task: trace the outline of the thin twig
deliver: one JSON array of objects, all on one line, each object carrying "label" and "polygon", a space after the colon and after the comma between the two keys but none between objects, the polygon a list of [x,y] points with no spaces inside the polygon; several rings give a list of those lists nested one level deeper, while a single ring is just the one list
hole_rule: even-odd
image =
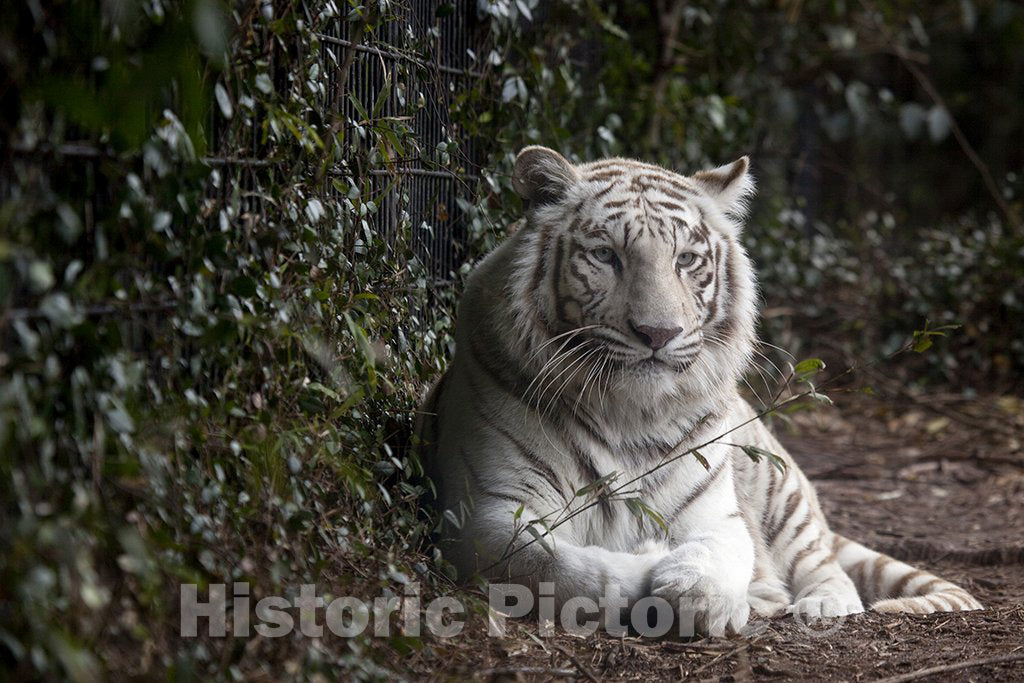
[{"label": "thin twig", "polygon": [[[482,573],[486,574],[492,569],[509,561],[511,557],[544,538],[549,537],[556,528],[619,494],[634,484],[659,470],[712,444],[717,442],[740,429],[800,399],[819,393],[813,386],[808,390],[788,397],[777,404],[778,397],[773,399],[773,404],[750,418],[735,425],[724,432],[700,444],[669,457],[674,451],[684,445],[686,437],[666,452],[661,461],[652,467],[614,488],[601,491],[589,502],[573,510],[546,528],[545,532],[504,554],[484,569]],[[821,384],[819,388],[824,389],[850,374],[863,368],[872,366],[891,359],[910,350],[913,346],[913,341],[909,341],[895,351],[883,357],[860,366],[854,365],[831,377]],[[792,369],[781,389],[785,389],[795,377],[795,373]],[[510,547],[523,531],[519,530],[513,534]],[[566,504],[567,510],[572,501]]]},{"label": "thin twig", "polygon": [[[365,30],[370,20],[370,13],[367,9],[357,24],[353,33],[351,42],[338,40],[339,44],[347,42],[344,60],[338,71],[338,81],[335,90],[336,107],[340,107],[346,93],[346,86],[356,54],[360,49]],[[320,38],[325,39],[326,35]]]},{"label": "thin twig", "polygon": [[574,669],[561,669],[545,667],[529,666],[521,667],[500,667],[480,670],[478,673],[482,676],[514,675],[518,674],[533,675],[568,676],[576,677],[580,674]]},{"label": "thin twig", "polygon": [[693,671],[691,675],[694,676],[706,670],[718,662],[722,660],[736,655],[743,651],[747,650],[755,641],[751,641],[747,642],[744,642],[730,650],[723,652],[707,662],[703,664]]},{"label": "thin twig", "polygon": [[925,668],[912,672],[879,680],[875,683],[906,683],[929,676],[983,666],[1007,663],[1024,660],[1024,651],[1012,654],[979,659],[967,660],[955,663]]},{"label": "thin twig", "polygon": [[564,655],[573,663],[584,677],[596,683],[598,683],[598,678],[585,666],[580,662],[578,658],[565,648],[557,644],[553,647]]},{"label": "thin twig", "polygon": [[460,69],[439,64],[429,60],[423,60],[413,56],[392,50],[386,50],[361,44],[354,40],[350,41],[320,33],[316,36],[325,42],[348,48],[352,50],[390,59],[406,61],[422,68],[435,69],[441,72],[453,75],[482,79],[484,75],[480,72],[467,69]]}]

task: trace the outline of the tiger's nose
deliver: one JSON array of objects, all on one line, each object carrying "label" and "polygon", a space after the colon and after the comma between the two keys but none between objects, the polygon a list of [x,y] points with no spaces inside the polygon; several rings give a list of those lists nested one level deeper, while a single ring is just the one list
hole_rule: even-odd
[{"label": "tiger's nose", "polygon": [[645,325],[637,325],[630,321],[630,325],[632,330],[643,343],[655,351],[665,346],[671,339],[675,337],[682,331],[682,327],[666,328],[656,327]]}]

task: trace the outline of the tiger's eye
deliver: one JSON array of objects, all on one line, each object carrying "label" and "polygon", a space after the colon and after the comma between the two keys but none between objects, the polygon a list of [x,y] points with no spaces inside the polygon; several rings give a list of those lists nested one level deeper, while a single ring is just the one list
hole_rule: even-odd
[{"label": "tiger's eye", "polygon": [[698,255],[693,252],[683,252],[677,259],[677,266],[681,268],[685,268],[694,264],[698,260]]},{"label": "tiger's eye", "polygon": [[597,247],[592,252],[593,257],[597,260],[603,263],[612,263],[616,257],[615,251],[608,247]]}]

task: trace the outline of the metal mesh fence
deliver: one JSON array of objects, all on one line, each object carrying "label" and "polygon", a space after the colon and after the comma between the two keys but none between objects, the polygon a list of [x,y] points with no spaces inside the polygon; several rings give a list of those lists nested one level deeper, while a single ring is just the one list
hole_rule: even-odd
[{"label": "metal mesh fence", "polygon": [[[332,3],[305,3],[295,10],[317,29],[318,47],[306,43],[307,33],[290,42],[263,33],[269,73],[277,92],[287,92],[291,81],[304,76],[291,71],[301,55],[317,50],[323,93],[316,104],[319,120],[345,121],[346,130],[366,123],[357,103],[366,109],[375,104],[374,118],[402,120],[416,142],[384,163],[361,169],[358,160],[366,157],[365,144],[355,134],[345,137],[352,156],[329,170],[320,195],[337,199],[343,191],[330,181],[333,176],[370,184],[372,194],[380,200],[375,214],[365,217],[377,237],[409,245],[435,284],[447,282],[460,264],[460,243],[464,234],[457,199],[472,200],[482,159],[478,144],[453,125],[450,112],[453,100],[488,76],[474,69],[473,51],[485,38],[473,1],[410,0],[390,4],[392,14],[371,24],[342,15]],[[272,159],[257,127],[243,128],[220,116],[214,107],[206,128],[208,155],[202,160],[212,168],[207,194],[217,208],[229,205],[234,187],[238,220],[259,222],[275,210],[264,189],[269,185],[286,186],[299,170],[295,159]],[[34,148],[23,160],[32,173],[49,174],[51,185],[69,182],[90,184],[109,152],[91,142]],[[87,316],[123,318],[126,325],[158,326],[164,311],[175,308],[175,301],[101,301],[82,308]],[[103,248],[102,225],[93,225],[90,217],[110,208],[113,195],[102,186],[83,193],[82,217],[84,232],[95,237],[84,249],[91,251]],[[26,292],[14,292],[4,316],[7,322],[42,317]],[[0,173],[0,192],[10,198],[14,166],[5,165]],[[349,258],[358,260],[358,251],[350,245]],[[337,14],[324,20],[327,5]],[[139,268],[160,268],[159,264],[144,263]],[[216,213],[205,219],[217,221]]]},{"label": "metal mesh fence", "polygon": [[[384,197],[370,221],[377,234],[392,240],[407,226],[411,231],[414,251],[435,280],[447,281],[460,262],[459,244],[462,233],[457,198],[470,199],[479,177],[474,172],[482,162],[474,139],[458,133],[450,118],[451,100],[486,75],[472,68],[472,51],[479,35],[474,4],[469,0],[454,3],[435,0],[411,0],[402,6],[392,6],[396,14],[370,31],[363,23],[336,16],[316,34],[321,43],[319,67],[327,84],[319,108],[348,122],[347,130],[359,125],[371,103],[380,105],[372,118],[403,120],[413,129],[419,153],[399,155],[387,163],[387,168],[331,169],[339,175],[368,175],[372,179],[373,193]],[[264,177],[274,163],[260,159],[260,140],[254,135],[243,150],[213,145],[220,152],[206,161],[243,180],[257,168]],[[439,148],[454,142],[457,150],[455,163],[438,163]],[[293,75],[283,71],[273,74],[282,89]],[[352,135],[345,142],[357,157],[360,141]],[[274,171],[280,182],[287,182],[287,169],[278,164]],[[303,5],[303,11],[310,22],[315,19],[313,7]],[[214,120],[211,125],[214,140],[223,121]],[[258,216],[261,208],[257,202],[245,208]],[[328,183],[322,191],[329,196],[339,191]],[[421,96],[425,106],[415,106],[408,98]],[[402,89],[394,87],[400,74]]]},{"label": "metal mesh fence", "polygon": [[[393,14],[370,30],[342,14],[318,23],[319,65],[327,88],[317,105],[322,114],[357,123],[362,118],[352,101],[375,102],[389,83],[377,119],[394,118],[408,123],[416,139],[416,153],[388,161],[385,168],[332,168],[329,173],[373,180],[373,195],[385,197],[370,222],[379,235],[396,241],[400,229],[411,229],[416,254],[437,280],[447,280],[459,264],[462,229],[457,199],[472,200],[482,158],[476,140],[460,132],[450,119],[452,100],[488,76],[473,68],[472,52],[483,36],[473,1],[409,0],[391,4]],[[213,169],[208,196],[223,206],[230,178],[243,187],[240,216],[255,219],[272,211],[258,189],[269,179],[288,184],[294,161],[269,159],[258,129],[233,127],[213,109],[206,130],[208,155],[202,160]],[[90,141],[53,145],[40,144],[22,160],[37,173],[50,173],[51,184],[73,180],[88,185],[110,152]],[[82,210],[85,233],[95,234],[90,217],[111,201],[105,187],[91,187]],[[289,81],[299,77],[267,47],[269,70],[276,89],[287,92]],[[0,196],[10,199],[14,167],[5,165],[0,173]],[[438,144],[456,142],[455,161],[439,163]],[[299,10],[312,23],[323,3],[304,3]],[[16,295],[7,317],[32,316],[32,309],[18,309]],[[287,49],[299,53],[311,49],[297,38]],[[339,190],[328,181],[322,193],[335,197]],[[425,105],[413,106],[408,97],[425,96]],[[358,157],[357,140],[350,138],[352,157]],[[397,74],[401,77],[403,93],[393,87]],[[118,307],[96,305],[97,313]]]}]

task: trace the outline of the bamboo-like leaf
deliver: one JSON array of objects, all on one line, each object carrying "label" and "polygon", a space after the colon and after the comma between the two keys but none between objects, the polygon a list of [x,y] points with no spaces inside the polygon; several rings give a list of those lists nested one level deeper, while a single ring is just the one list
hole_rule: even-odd
[{"label": "bamboo-like leaf", "polygon": [[826,367],[825,363],[820,359],[816,358],[811,358],[800,361],[794,368],[794,374],[798,381],[805,381],[819,372]]},{"label": "bamboo-like leaf", "polygon": [[962,326],[955,324],[944,325],[934,328],[930,328],[930,321],[926,320],[923,329],[913,331],[912,347],[913,352],[921,353],[929,349],[933,346],[933,337],[939,337],[946,336],[946,332],[958,329]]},{"label": "bamboo-like leaf", "polygon": [[391,82],[390,77],[386,77],[377,98],[374,103],[372,111],[372,115],[375,119],[382,112],[390,94],[391,88]]},{"label": "bamboo-like leaf", "polygon": [[361,122],[369,121],[370,117],[364,106],[358,98],[350,92],[348,96],[350,102],[353,106],[360,117]]},{"label": "bamboo-like leaf", "polygon": [[694,456],[698,461],[706,470],[710,471],[710,465],[706,458],[697,450],[695,448],[692,452]]},{"label": "bamboo-like leaf", "polygon": [[642,520],[646,517],[651,518],[667,535],[668,531],[668,526],[662,515],[638,498],[625,498],[627,507],[633,515]]},{"label": "bamboo-like leaf", "polygon": [[739,446],[747,456],[755,463],[759,463],[762,458],[766,459],[782,473],[784,474],[788,465],[785,460],[776,454],[757,446],[745,445]]},{"label": "bamboo-like leaf", "polygon": [[455,514],[451,509],[445,509],[443,513],[443,517],[449,521],[456,529],[461,529],[462,525],[461,522]]},{"label": "bamboo-like leaf", "polygon": [[583,496],[593,492],[598,491],[614,481],[618,478],[619,474],[616,470],[603,476],[579,489],[575,493],[575,497]]},{"label": "bamboo-like leaf", "polygon": [[525,526],[526,531],[540,544],[543,549],[551,555],[554,556],[554,550],[548,541],[546,537],[550,532],[546,529],[542,532],[536,529],[535,524],[544,524],[539,520],[533,520]]}]

